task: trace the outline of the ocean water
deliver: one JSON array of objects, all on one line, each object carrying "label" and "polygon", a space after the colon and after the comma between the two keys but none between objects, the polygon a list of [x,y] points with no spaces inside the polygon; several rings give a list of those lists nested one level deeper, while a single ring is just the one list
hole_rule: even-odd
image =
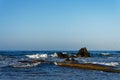
[{"label": "ocean water", "polygon": [[[91,70],[87,70],[71,68],[58,66],[54,65],[52,62],[63,61],[63,59],[59,59],[55,53],[59,51],[56,51],[0,51],[0,80],[120,80],[120,73],[115,73],[99,71]],[[84,63],[89,62],[89,63],[105,65],[111,66],[117,69],[120,69],[120,51],[89,51],[91,55],[91,57],[89,58],[76,58],[80,63]],[[23,60],[46,60],[51,62],[52,63],[23,63],[17,62]],[[75,54],[78,52],[76,51],[60,51],[66,54]]]}]

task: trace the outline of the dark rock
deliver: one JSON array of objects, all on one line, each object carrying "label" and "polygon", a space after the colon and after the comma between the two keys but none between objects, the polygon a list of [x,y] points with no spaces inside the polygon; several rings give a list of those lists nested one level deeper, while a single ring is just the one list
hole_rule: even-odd
[{"label": "dark rock", "polygon": [[70,61],[70,59],[68,58],[66,58],[65,61]]},{"label": "dark rock", "polygon": [[81,48],[76,55],[70,54],[65,54],[62,52],[57,52],[57,57],[60,58],[70,58],[83,57],[90,57],[90,53],[88,52],[86,48]]},{"label": "dark rock", "polygon": [[66,62],[68,63],[64,62],[55,62],[55,65],[66,67],[79,68],[79,69],[92,70],[102,71],[107,72],[120,73],[120,70],[119,69],[115,69],[109,66],[105,66],[96,64],[88,63],[70,63]]},{"label": "dark rock", "polygon": [[73,58],[67,58],[62,62],[67,63],[78,63],[78,61]]},{"label": "dark rock", "polygon": [[69,58],[75,58],[77,56],[73,55],[69,55]]},{"label": "dark rock", "polygon": [[68,58],[70,56],[67,54],[63,54],[62,52],[58,52],[57,55],[58,58]]},{"label": "dark rock", "polygon": [[71,58],[71,61],[75,61],[75,59],[73,58]]},{"label": "dark rock", "polygon": [[76,55],[76,57],[90,57],[90,53],[88,52],[86,48],[81,48]]}]

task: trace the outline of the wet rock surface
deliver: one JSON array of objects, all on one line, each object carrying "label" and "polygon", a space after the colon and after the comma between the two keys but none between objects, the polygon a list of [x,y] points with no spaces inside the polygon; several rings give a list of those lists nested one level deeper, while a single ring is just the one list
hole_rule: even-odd
[{"label": "wet rock surface", "polygon": [[76,57],[90,57],[90,53],[88,52],[86,48],[81,48],[76,55]]},{"label": "wet rock surface", "polygon": [[62,52],[60,52],[56,53],[58,58],[73,58],[86,57],[90,57],[90,53],[88,52],[86,48],[81,48],[75,55],[71,54],[65,54]]},{"label": "wet rock surface", "polygon": [[67,58],[62,62],[67,63],[78,63],[78,61],[73,58]]},{"label": "wet rock surface", "polygon": [[61,52],[58,52],[57,55],[58,58],[68,58],[69,56],[69,54],[65,54]]},{"label": "wet rock surface", "polygon": [[55,65],[66,67],[76,68],[80,69],[93,70],[101,71],[108,72],[116,73],[120,73],[120,70],[113,69],[113,68],[109,66],[105,66],[96,64],[88,63],[71,63],[73,62],[69,63],[69,61],[65,62],[64,61],[62,62],[56,62]]}]

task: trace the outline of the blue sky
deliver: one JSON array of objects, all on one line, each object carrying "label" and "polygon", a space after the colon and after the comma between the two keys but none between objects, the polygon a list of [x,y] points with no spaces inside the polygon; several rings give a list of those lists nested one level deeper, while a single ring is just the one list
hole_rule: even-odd
[{"label": "blue sky", "polygon": [[120,0],[0,0],[0,50],[76,50],[82,47],[86,47],[91,50],[120,50],[120,20]]}]

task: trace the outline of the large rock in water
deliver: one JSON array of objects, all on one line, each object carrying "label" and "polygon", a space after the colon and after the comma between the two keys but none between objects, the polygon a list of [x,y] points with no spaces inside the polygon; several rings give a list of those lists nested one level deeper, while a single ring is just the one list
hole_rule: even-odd
[{"label": "large rock in water", "polygon": [[81,48],[76,55],[76,57],[90,57],[90,53],[88,52],[86,48]]}]

